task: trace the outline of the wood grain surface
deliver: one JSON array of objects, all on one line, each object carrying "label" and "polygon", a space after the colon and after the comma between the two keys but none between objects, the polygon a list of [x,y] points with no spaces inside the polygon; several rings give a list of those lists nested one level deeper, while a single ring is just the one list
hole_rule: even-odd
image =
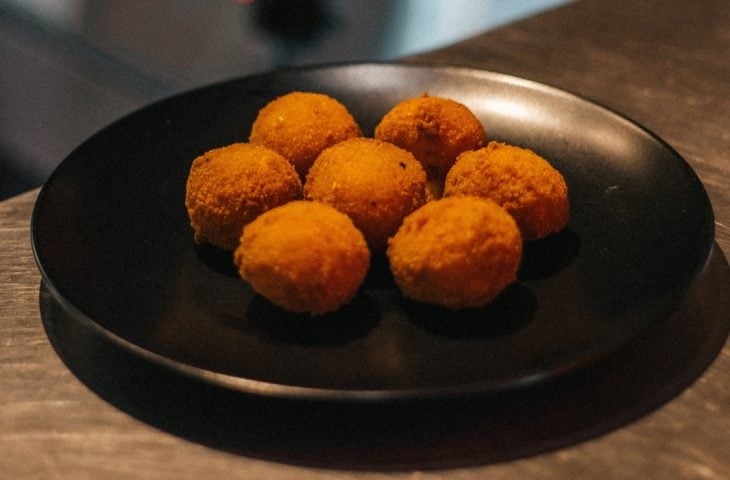
[{"label": "wood grain surface", "polygon": [[[726,346],[706,371],[677,396],[640,417],[578,444],[510,461],[424,470],[417,465],[397,470],[309,467],[271,457],[240,454],[217,449],[165,432],[111,405],[78,380],[56,355],[44,331],[39,311],[40,277],[31,252],[29,221],[36,194],[35,190],[0,203],[0,479],[186,479],[209,478],[242,479],[562,479],[571,478],[602,479],[648,478],[661,479],[730,479],[730,388],[730,346]],[[725,256],[730,252],[730,107],[730,4],[724,0],[680,1],[583,0],[447,48],[411,58],[407,61],[470,66],[512,74],[566,89],[601,103],[645,125],[669,143],[689,162],[704,183],[714,208],[717,241],[715,282],[729,282]]]}]

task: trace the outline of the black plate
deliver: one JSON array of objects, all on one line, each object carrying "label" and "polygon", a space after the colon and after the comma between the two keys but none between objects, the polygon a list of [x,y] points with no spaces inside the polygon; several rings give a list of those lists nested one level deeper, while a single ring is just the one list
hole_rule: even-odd
[{"label": "black plate", "polygon": [[[152,105],[122,119],[90,138],[65,159],[44,185],[32,215],[32,243],[47,288],[80,325],[94,329],[102,339],[147,361],[224,390],[277,397],[358,400],[446,397],[495,392],[533,384],[592,362],[623,346],[673,312],[690,291],[709,254],[714,236],[712,209],[702,185],[687,163],[662,140],[628,119],[581,98],[541,84],[485,71],[386,64],[348,64],[290,70],[235,80],[186,93]],[[455,99],[469,106],[486,126],[490,138],[528,147],[549,159],[564,174],[570,190],[571,214],[568,229],[547,239],[527,245],[520,281],[485,309],[456,314],[401,298],[382,259],[376,259],[363,288],[352,304],[325,318],[311,319],[288,314],[267,303],[231,272],[229,258],[217,251],[194,248],[184,205],[185,182],[192,159],[209,149],[246,139],[258,110],[274,97],[293,90],[321,91],[346,104],[368,136],[384,113],[402,99],[426,92]]]}]

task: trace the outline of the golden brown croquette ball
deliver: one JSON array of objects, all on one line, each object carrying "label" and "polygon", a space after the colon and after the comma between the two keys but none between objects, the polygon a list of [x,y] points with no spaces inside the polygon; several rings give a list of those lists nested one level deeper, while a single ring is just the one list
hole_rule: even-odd
[{"label": "golden brown croquette ball", "polygon": [[486,132],[482,124],[466,106],[451,99],[425,95],[405,100],[393,107],[382,119],[375,129],[375,138],[392,143],[411,152],[425,166],[433,167],[438,172],[444,172],[452,166],[457,156],[465,151],[481,148],[486,144]]},{"label": "golden brown croquette ball", "polygon": [[244,228],[240,246],[234,253],[234,260],[242,277],[251,284],[254,290],[275,304],[291,312],[318,315],[334,311],[352,299],[364,279],[369,266],[370,255],[363,236],[348,217],[332,207],[318,202],[294,201],[266,212]]},{"label": "golden brown croquette ball", "polygon": [[387,254],[395,281],[405,296],[418,301],[440,305],[450,309],[475,308],[483,306],[492,300],[507,286],[515,281],[522,255],[522,242],[519,230],[513,218],[503,209],[494,202],[474,196],[455,196],[429,202],[408,216],[396,234],[390,239]]},{"label": "golden brown croquette ball", "polygon": [[266,147],[242,143],[235,144],[211,150],[196,158],[192,164],[186,186],[186,206],[196,243],[208,243],[227,250],[234,250],[238,245],[243,226],[268,209],[301,197],[302,184],[299,177],[291,164],[282,156]]},{"label": "golden brown croquette ball", "polygon": [[395,233],[405,216],[424,203],[426,174],[418,161],[408,152],[391,144],[369,138],[357,138],[342,142],[324,151],[317,159],[310,170],[304,186],[304,197],[331,205],[349,216],[364,235],[371,249],[384,251],[388,237]]},{"label": "golden brown croquette ball", "polygon": [[444,195],[470,194],[492,199],[506,209],[516,220],[525,241],[539,239],[563,229],[567,224],[569,212],[568,189],[563,176],[546,160],[530,150],[497,142],[490,142],[488,146],[482,149],[462,154],[448,173],[445,186]]},{"label": "golden brown croquette ball", "polygon": [[349,138],[362,136],[361,129],[343,104],[331,97],[324,94],[307,92],[293,92],[276,98],[261,109],[252,126],[249,141],[255,144],[262,144],[278,152],[290,161],[303,179],[317,155],[326,148]]}]

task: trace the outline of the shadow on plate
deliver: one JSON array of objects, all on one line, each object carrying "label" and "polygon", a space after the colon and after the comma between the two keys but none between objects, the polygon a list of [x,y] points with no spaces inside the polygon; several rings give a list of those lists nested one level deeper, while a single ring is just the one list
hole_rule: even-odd
[{"label": "shadow on plate", "polygon": [[233,261],[232,252],[227,251],[209,244],[194,244],[193,250],[200,261],[209,268],[217,273],[230,278],[239,278],[239,273]]},{"label": "shadow on plate", "polygon": [[380,315],[374,302],[364,295],[359,294],[349,303],[332,313],[315,317],[305,314],[297,314],[285,311],[259,295],[255,295],[250,303],[245,316],[246,324],[239,327],[266,341],[282,344],[289,344],[311,346],[341,346],[365,335],[374,328],[380,320]]},{"label": "shadow on plate", "polygon": [[482,308],[468,309],[456,311],[434,305],[403,299],[400,303],[401,308],[413,322],[430,333],[451,338],[489,338],[501,336],[517,331],[533,319],[537,306],[537,300],[528,289],[519,283],[515,283],[507,288],[494,300]]},{"label": "shadow on plate", "polygon": [[391,271],[387,257],[384,253],[372,253],[369,269],[361,287],[362,290],[389,291],[396,291],[397,287]]},{"label": "shadow on plate", "polygon": [[518,279],[525,281],[546,278],[557,273],[567,267],[578,254],[580,247],[580,237],[573,231],[567,228],[544,238],[524,243],[522,263],[518,273]]}]

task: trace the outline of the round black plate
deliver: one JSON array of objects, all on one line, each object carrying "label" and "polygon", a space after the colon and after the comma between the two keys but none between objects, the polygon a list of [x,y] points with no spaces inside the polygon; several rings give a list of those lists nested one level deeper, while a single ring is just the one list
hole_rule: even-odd
[{"label": "round black plate", "polygon": [[[712,209],[702,185],[687,163],[658,137],[628,119],[574,95],[544,85],[490,72],[457,68],[385,64],[346,64],[282,71],[222,83],[170,98],[127,116],[90,138],[65,159],[44,185],[33,213],[31,235],[36,258],[49,290],[80,324],[93,329],[107,342],[191,378],[231,391],[278,397],[359,400],[461,396],[501,391],[539,382],[594,361],[623,346],[673,312],[689,292],[708,257],[714,236]],[[257,111],[276,96],[295,90],[324,92],[344,102],[368,136],[381,117],[400,100],[426,92],[455,99],[469,106],[486,126],[489,138],[531,148],[551,161],[564,175],[570,189],[571,213],[567,230],[527,246],[519,281],[485,309],[456,313],[402,299],[382,258],[375,258],[365,285],[351,304],[327,317],[314,319],[285,313],[258,296],[232,270],[229,257],[216,250],[195,248],[184,205],[185,182],[192,159],[209,149],[246,140]]]}]

